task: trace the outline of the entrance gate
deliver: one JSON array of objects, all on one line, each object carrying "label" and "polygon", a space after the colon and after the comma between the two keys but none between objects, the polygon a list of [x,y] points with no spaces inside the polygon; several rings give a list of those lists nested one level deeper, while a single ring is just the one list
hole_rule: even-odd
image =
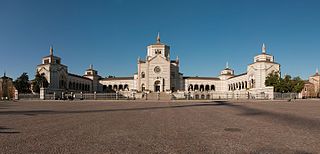
[{"label": "entrance gate", "polygon": [[159,91],[160,93],[160,88],[161,86],[160,81],[155,81],[154,86],[154,92],[158,92]]}]

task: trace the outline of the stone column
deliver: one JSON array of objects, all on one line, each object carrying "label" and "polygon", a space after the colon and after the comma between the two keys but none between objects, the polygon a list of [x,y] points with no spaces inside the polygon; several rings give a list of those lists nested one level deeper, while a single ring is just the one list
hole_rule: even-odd
[{"label": "stone column", "polygon": [[42,87],[41,89],[40,87],[40,98],[41,100],[45,100],[45,97],[46,89]]}]

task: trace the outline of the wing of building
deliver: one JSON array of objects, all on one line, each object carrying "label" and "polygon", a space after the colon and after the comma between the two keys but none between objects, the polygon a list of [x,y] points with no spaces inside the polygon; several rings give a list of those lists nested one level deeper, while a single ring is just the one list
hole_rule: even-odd
[{"label": "wing of building", "polygon": [[152,92],[165,92],[167,93],[181,91],[193,93],[200,92],[220,93],[237,92],[246,92],[251,94],[262,93],[267,93],[272,95],[273,91],[273,87],[266,87],[265,84],[266,77],[272,72],[276,72],[280,73],[280,64],[276,63],[273,56],[266,53],[266,46],[263,44],[261,53],[253,58],[253,62],[247,66],[247,71],[241,74],[235,75],[233,70],[228,65],[223,69],[218,77],[185,77],[179,70],[179,58],[173,59],[170,58],[170,46],[167,45],[161,42],[159,34],[158,35],[155,43],[147,46],[147,56],[143,59],[137,58],[137,72],[131,76],[127,77],[109,77],[103,78],[99,76],[97,71],[93,69],[92,65],[86,70],[84,75],[77,75],[69,73],[67,66],[61,64],[61,58],[53,55],[53,47],[50,48],[50,55],[43,58],[41,64],[37,66],[37,71],[41,74],[45,76],[49,83],[48,89],[61,91],[82,92],[100,92],[119,91]]},{"label": "wing of building", "polygon": [[313,76],[312,74],[306,82],[305,80],[304,88],[300,94],[301,97],[304,98],[317,98],[315,97],[319,98],[320,96],[320,75],[318,71],[318,69],[316,69],[316,72]]}]

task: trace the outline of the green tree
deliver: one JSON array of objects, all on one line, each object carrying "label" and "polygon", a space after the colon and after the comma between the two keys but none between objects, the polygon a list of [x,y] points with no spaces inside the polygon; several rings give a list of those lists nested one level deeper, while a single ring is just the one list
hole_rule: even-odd
[{"label": "green tree", "polygon": [[295,77],[295,79],[294,77],[292,81],[293,89],[292,91],[298,93],[299,93],[303,90],[304,86],[304,81],[299,77]]},{"label": "green tree", "polygon": [[278,72],[271,72],[267,77],[265,83],[266,86],[273,86],[275,92],[282,92],[286,93],[289,92],[293,92],[297,93],[301,92],[304,86],[304,82],[300,77],[296,77],[292,79],[293,78],[289,75],[285,75],[284,78],[282,78],[280,77]]},{"label": "green tree", "polygon": [[276,92],[280,92],[282,89],[282,82],[278,72],[273,72],[269,74],[266,78],[265,85],[268,86],[272,86],[274,87],[274,91]]},{"label": "green tree", "polygon": [[39,93],[40,92],[40,88],[42,87],[47,88],[49,84],[47,80],[43,74],[40,75],[38,71],[35,76],[35,78],[32,83],[33,85],[33,92]]},{"label": "green tree", "polygon": [[290,75],[285,75],[282,81],[283,83],[282,82],[283,90],[280,92],[286,92],[284,93],[291,92],[292,92],[293,84],[292,86],[291,77]]},{"label": "green tree", "polygon": [[27,74],[27,73],[24,72],[23,74],[14,81],[14,85],[20,94],[21,93],[31,93],[30,87],[29,78]]}]

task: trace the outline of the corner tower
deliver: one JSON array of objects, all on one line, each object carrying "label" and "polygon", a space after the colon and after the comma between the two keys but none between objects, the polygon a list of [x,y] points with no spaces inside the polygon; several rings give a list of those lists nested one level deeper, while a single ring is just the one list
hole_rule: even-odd
[{"label": "corner tower", "polygon": [[37,65],[36,71],[40,73],[38,74],[44,75],[47,80],[49,84],[49,88],[52,89],[67,89],[67,83],[68,71],[67,66],[61,64],[61,58],[56,56],[54,56],[54,51],[52,46],[50,46],[50,53],[49,55],[42,58],[42,64]]},{"label": "corner tower", "polygon": [[266,52],[266,48],[265,44],[262,44],[262,53],[254,57],[254,61],[252,64],[248,65],[247,70],[248,79],[250,88],[262,89],[266,87],[265,84],[266,77],[271,73],[273,72],[280,73],[280,64],[279,64],[274,61],[274,57]]},{"label": "corner tower", "polygon": [[82,76],[88,78],[92,80],[92,89],[89,90],[92,91],[98,91],[99,89],[98,85],[99,83],[99,79],[102,77],[98,75],[98,71],[93,69],[93,65],[91,64],[87,70],[86,69],[85,74],[86,75]]},{"label": "corner tower", "polygon": [[226,65],[225,69],[224,69],[221,71],[219,76],[220,80],[226,80],[234,76],[234,70],[230,68],[229,69],[229,65],[227,61]]}]

